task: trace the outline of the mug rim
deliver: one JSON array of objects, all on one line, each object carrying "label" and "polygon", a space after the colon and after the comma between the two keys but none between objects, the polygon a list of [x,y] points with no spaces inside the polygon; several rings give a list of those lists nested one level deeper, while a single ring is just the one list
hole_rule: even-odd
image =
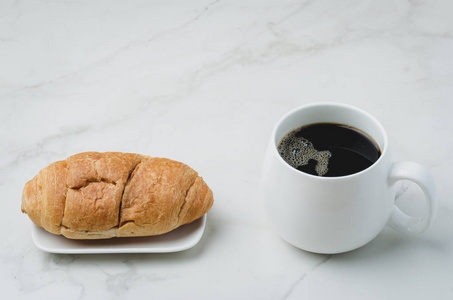
[{"label": "mug rim", "polygon": [[[301,176],[307,176],[310,178],[322,180],[337,180],[350,178],[358,176],[368,172],[376,167],[381,162],[388,151],[388,139],[386,131],[382,124],[372,115],[366,111],[355,106],[348,104],[333,102],[315,102],[296,107],[284,114],[275,125],[272,131],[271,141],[272,143],[273,152],[284,165]],[[277,132],[280,127],[285,120],[299,111],[308,109],[314,107],[323,107],[321,106],[338,107],[355,111],[367,117],[378,129],[382,135],[383,140],[382,143],[382,148],[376,141],[375,137],[371,136],[368,132],[363,131],[368,135],[377,143],[381,151],[380,157],[370,166],[365,169],[355,173],[347,175],[339,176],[327,177],[309,174],[296,169],[288,164],[280,155],[277,150],[277,145],[275,144]],[[343,124],[352,126],[352,125],[345,123]],[[312,125],[316,123],[308,123]]]}]

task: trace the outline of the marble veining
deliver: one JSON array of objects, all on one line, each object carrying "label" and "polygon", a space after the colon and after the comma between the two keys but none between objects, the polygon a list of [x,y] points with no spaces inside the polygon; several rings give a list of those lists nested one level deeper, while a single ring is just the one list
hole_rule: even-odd
[{"label": "marble veining", "polygon": [[[100,299],[302,299],[451,299],[453,216],[450,179],[453,143],[451,118],[453,86],[453,2],[446,0],[422,1],[361,1],[295,0],[273,1],[178,1],[11,1],[0,3],[0,138],[0,189],[3,195],[0,223],[2,227],[0,243],[0,288],[7,299]],[[338,255],[318,255],[294,248],[279,238],[267,222],[260,198],[260,174],[264,151],[273,125],[283,114],[297,106],[317,101],[332,101],[356,105],[377,117],[387,129],[395,160],[413,160],[428,166],[438,184],[439,212],[433,227],[421,237],[407,237],[387,228],[373,241],[358,250]],[[30,235],[31,222],[19,209],[23,185],[48,164],[82,151],[124,151],[171,158],[185,162],[198,171],[214,191],[215,203],[209,214],[205,235],[195,247],[182,252],[161,254],[58,255],[43,252],[35,247]],[[414,184],[403,182],[399,185],[396,203],[412,215],[422,214],[424,206],[420,189]]]},{"label": "marble veining", "polygon": [[324,264],[329,261],[332,257],[332,255],[326,255],[324,259],[323,259],[310,270],[308,271],[310,272],[305,273],[292,284],[288,290],[284,295],[282,299],[288,299],[291,295],[296,287],[301,284],[301,283],[306,277],[309,273],[311,273]]}]

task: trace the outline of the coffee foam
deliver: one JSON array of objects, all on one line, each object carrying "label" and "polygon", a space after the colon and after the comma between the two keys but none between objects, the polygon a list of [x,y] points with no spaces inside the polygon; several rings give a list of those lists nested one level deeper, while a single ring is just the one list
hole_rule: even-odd
[{"label": "coffee foam", "polygon": [[307,138],[301,137],[296,136],[297,129],[284,136],[278,145],[278,151],[282,158],[290,165],[295,168],[308,164],[310,160],[315,160],[317,163],[315,167],[315,170],[318,176],[324,176],[328,171],[328,165],[329,159],[332,155],[330,151],[319,151],[315,149],[313,145]]}]

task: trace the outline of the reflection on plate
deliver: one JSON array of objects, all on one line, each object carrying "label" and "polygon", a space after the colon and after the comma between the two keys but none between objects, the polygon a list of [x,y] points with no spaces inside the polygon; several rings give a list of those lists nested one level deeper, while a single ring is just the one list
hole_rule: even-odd
[{"label": "reflection on plate", "polygon": [[54,235],[33,224],[32,233],[32,237],[33,241],[38,248],[46,252],[54,253],[75,254],[106,253],[163,253],[176,252],[188,249],[196,245],[201,238],[204,232],[207,217],[205,214],[203,217],[189,224],[184,225],[164,235],[147,237],[133,237],[115,238],[103,240],[74,240],[68,239],[60,235]]}]

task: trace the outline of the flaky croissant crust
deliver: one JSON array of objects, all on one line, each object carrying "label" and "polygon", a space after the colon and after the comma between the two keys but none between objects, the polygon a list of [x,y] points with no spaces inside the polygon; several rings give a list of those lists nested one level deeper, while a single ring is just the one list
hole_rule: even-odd
[{"label": "flaky croissant crust", "polygon": [[147,236],[164,234],[180,226],[191,222],[203,216],[213,205],[213,193],[197,172],[183,163],[164,158],[158,158],[129,153],[109,152],[102,153],[94,152],[87,152],[74,155],[65,160],[56,162],[43,169],[24,186],[21,209],[35,224],[54,234],[60,234],[72,239],[105,239],[114,237]]}]

